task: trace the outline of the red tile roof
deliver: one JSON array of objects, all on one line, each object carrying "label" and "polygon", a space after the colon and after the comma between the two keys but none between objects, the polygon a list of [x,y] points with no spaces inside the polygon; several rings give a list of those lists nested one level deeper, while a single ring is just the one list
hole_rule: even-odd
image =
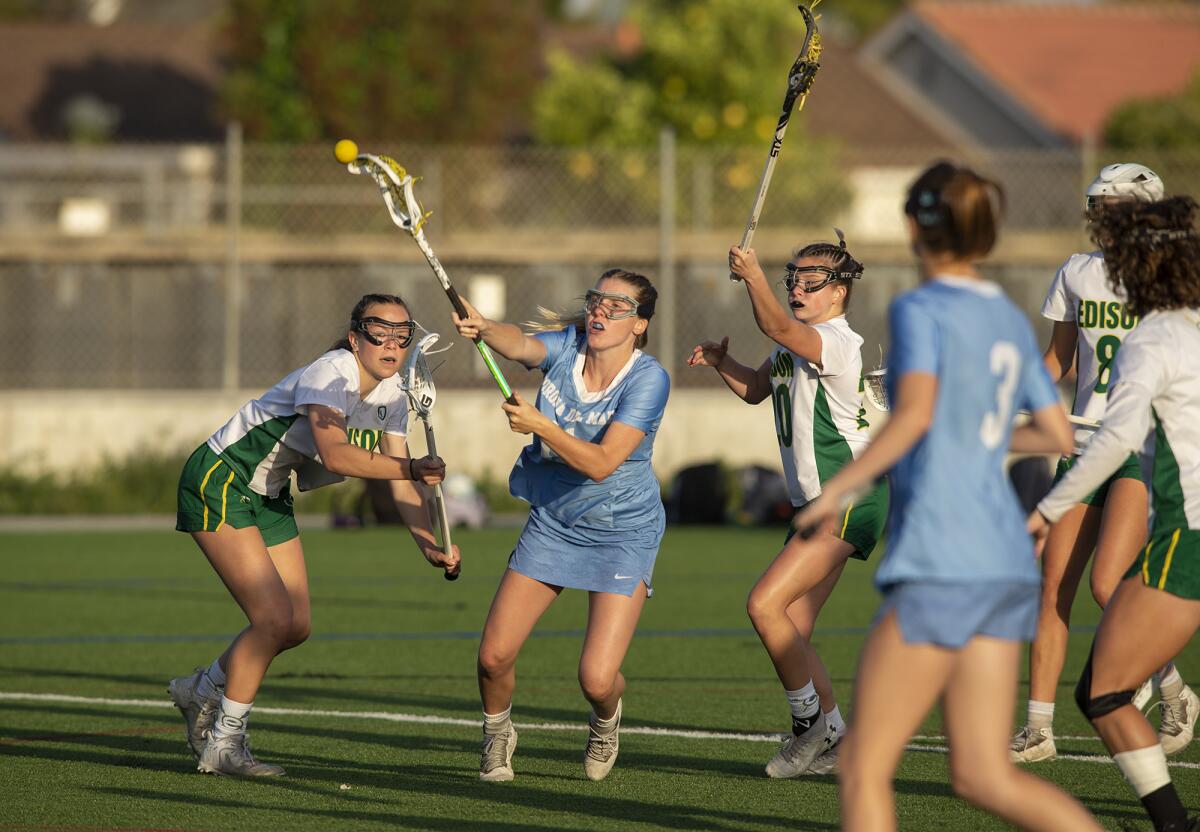
[{"label": "red tile roof", "polygon": [[1175,3],[1131,3],[1100,5],[1058,2],[1030,3],[929,0],[916,3],[911,10],[964,54],[1046,124],[1077,141],[1099,134],[1107,117],[1119,105],[1131,99],[1164,96],[1180,92],[1200,68],[1200,6]]}]

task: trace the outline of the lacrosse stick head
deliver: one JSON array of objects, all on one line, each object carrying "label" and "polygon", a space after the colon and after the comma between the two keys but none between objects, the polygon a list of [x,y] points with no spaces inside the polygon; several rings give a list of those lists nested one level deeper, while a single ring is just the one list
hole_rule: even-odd
[{"label": "lacrosse stick head", "polygon": [[868,372],[863,375],[864,392],[870,402],[877,410],[885,412],[889,410],[889,403],[886,388],[886,367]]},{"label": "lacrosse stick head", "polygon": [[395,225],[416,236],[432,212],[425,212],[414,193],[415,178],[402,166],[392,158],[384,155],[360,154],[347,164],[347,169],[353,174],[370,176],[379,187],[390,216]]},{"label": "lacrosse stick head", "polygon": [[410,346],[402,372],[402,385],[409,398],[412,409],[420,419],[427,420],[436,400],[436,387],[427,357],[439,339],[438,333],[428,332]]},{"label": "lacrosse stick head", "polygon": [[803,17],[806,28],[805,40],[796,61],[789,72],[788,89],[788,98],[793,101],[800,95],[806,95],[810,90],[820,65],[819,60],[823,47],[813,11],[819,0],[808,6],[799,3],[798,9]]}]

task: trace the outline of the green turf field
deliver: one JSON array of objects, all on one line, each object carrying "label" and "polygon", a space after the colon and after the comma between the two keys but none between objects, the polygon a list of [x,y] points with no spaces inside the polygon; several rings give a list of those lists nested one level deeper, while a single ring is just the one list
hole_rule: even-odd
[{"label": "green turf field", "polygon": [[[517,529],[461,533],[466,575],[450,584],[421,560],[405,534],[392,531],[309,531],[304,537],[312,582],[314,637],[276,660],[256,703],[251,734],[255,754],[289,769],[286,779],[245,782],[199,775],[183,742],[182,721],[165,696],[165,681],[211,660],[243,623],[239,612],[188,537],[173,532],[0,534],[0,829],[542,829],[575,828],[837,829],[836,784],[832,777],[770,782],[761,771],[776,747],[760,735],[788,730],[787,705],[743,610],[746,592],[781,540],[779,530],[673,529],[666,536],[655,576],[656,587],[624,667],[628,682],[620,761],[606,782],[592,783],[583,778],[581,759],[587,708],[576,686],[576,668],[585,609],[583,594],[567,592],[544,618],[520,659],[514,719],[521,730],[512,784],[478,783],[479,706],[473,677],[477,635]],[[1059,753],[1073,756],[1033,768],[1081,797],[1108,828],[1130,820],[1149,828],[1140,807],[1074,707],[1071,694],[1096,618],[1089,599],[1081,598],[1056,721]],[[902,829],[1003,829],[1004,825],[962,804],[950,791],[935,713],[897,775]],[[816,641],[847,707],[855,659],[876,602],[868,567],[853,561],[825,611]],[[1200,749],[1193,745],[1171,769],[1185,804],[1200,809]],[[1200,652],[1192,647],[1179,664],[1186,678],[1200,678]],[[733,737],[689,736],[687,732],[741,734]]]}]

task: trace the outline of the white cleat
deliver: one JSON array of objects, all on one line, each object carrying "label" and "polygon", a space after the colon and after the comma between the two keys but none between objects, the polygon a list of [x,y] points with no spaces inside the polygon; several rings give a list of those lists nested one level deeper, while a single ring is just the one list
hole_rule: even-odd
[{"label": "white cleat", "polygon": [[1138,710],[1144,712],[1152,699],[1155,691],[1154,678],[1153,676],[1140,685],[1135,692],[1131,702]]},{"label": "white cleat", "polygon": [[815,738],[806,739],[799,736],[793,735],[786,740],[778,754],[766,765],[765,770],[768,777],[778,779],[786,779],[798,777],[809,771],[814,762],[827,748],[828,731],[825,726],[824,715],[818,712],[819,730],[811,730],[807,733],[815,734]]},{"label": "white cleat", "polygon": [[622,703],[619,699],[612,729],[606,733],[601,733],[597,730],[594,712],[589,719],[589,734],[584,755],[584,765],[585,773],[589,780],[596,781],[602,780],[609,774],[617,759],[619,748],[619,733],[622,710]]},{"label": "white cleat", "polygon": [[1200,709],[1200,700],[1190,687],[1185,686],[1180,696],[1176,699],[1164,699],[1160,701],[1160,715],[1159,738],[1165,755],[1172,755],[1181,751],[1192,741],[1196,724],[1197,714]]},{"label": "white cleat", "polygon": [[812,763],[806,773],[817,775],[837,775],[840,744],[846,730],[836,730],[831,726],[825,740],[825,749]]},{"label": "white cleat", "polygon": [[1036,762],[1054,759],[1057,755],[1052,729],[1046,728],[1033,728],[1025,725],[1014,737],[1010,745],[1010,760],[1015,763],[1024,762]]},{"label": "white cleat", "polygon": [[517,743],[517,732],[510,721],[507,728],[497,734],[484,734],[479,776],[480,780],[486,782],[506,782],[514,779],[514,773],[511,762]]},{"label": "white cleat", "polygon": [[197,689],[204,672],[204,668],[199,668],[190,676],[180,677],[169,681],[167,692],[176,706],[182,713],[186,723],[186,737],[188,745],[195,757],[199,758],[205,746],[208,731],[212,726],[218,712],[220,703],[219,699],[206,699],[199,694]]},{"label": "white cleat", "polygon": [[279,766],[258,761],[251,754],[245,733],[231,734],[218,739],[210,733],[208,739],[199,757],[198,770],[202,772],[226,776],[246,777],[250,778],[280,776],[285,775],[285,770]]}]

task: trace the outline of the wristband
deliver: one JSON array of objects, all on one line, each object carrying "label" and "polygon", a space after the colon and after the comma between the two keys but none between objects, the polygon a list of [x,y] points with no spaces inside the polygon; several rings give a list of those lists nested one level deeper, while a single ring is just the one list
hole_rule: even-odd
[{"label": "wristband", "polygon": [[408,468],[409,478],[412,482],[418,480],[415,476],[413,467],[414,459],[411,457],[409,457],[408,462]]}]

